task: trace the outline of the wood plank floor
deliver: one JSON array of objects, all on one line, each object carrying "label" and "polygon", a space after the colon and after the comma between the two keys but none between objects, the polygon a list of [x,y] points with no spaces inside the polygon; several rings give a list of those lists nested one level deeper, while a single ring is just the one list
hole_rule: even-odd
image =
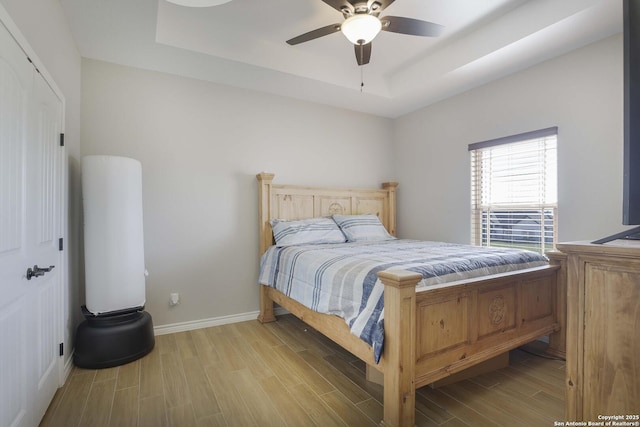
[{"label": "wood plank floor", "polygon": [[[283,426],[375,426],[382,418],[382,387],[365,380],[363,363],[291,315],[285,315],[277,322],[265,325],[252,321],[156,337],[156,346],[149,355],[132,363],[109,369],[93,370],[74,368],[66,383],[56,394],[40,425],[44,427],[101,426],[175,427],[236,426],[242,427]],[[550,426],[564,418],[564,362],[543,358],[521,350],[513,350],[510,355],[510,366],[497,371],[436,389],[422,387],[416,394],[417,426]]]}]

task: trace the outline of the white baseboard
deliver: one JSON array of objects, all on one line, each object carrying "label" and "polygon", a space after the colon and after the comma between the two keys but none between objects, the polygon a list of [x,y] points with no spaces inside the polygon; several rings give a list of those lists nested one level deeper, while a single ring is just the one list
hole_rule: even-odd
[{"label": "white baseboard", "polygon": [[[252,320],[256,320],[259,314],[259,310],[251,312],[213,318],[190,321],[157,326],[154,327],[154,336],[200,329]],[[275,315],[281,315],[286,314],[289,312],[279,307],[274,310]]]},{"label": "white baseboard", "polygon": [[58,368],[58,388],[61,388],[66,382],[69,377],[74,366],[73,359],[73,354],[74,350],[72,349],[69,357],[65,359],[65,358],[61,356],[59,361]]},{"label": "white baseboard", "polygon": [[62,376],[63,378],[62,384],[65,384],[64,383],[69,376],[74,366],[73,359],[74,350],[73,348],[69,356],[64,363]]}]

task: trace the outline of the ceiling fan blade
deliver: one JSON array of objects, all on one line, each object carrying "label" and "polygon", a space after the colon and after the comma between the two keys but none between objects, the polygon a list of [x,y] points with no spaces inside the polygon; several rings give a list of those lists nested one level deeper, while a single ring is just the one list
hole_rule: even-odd
[{"label": "ceiling fan blade", "polygon": [[442,33],[444,26],[429,22],[411,18],[392,16],[387,16],[379,19],[382,21],[382,30],[390,32],[419,36],[436,37]]},{"label": "ceiling fan blade", "polygon": [[314,39],[334,33],[340,31],[340,24],[333,24],[305,33],[286,41],[290,45],[294,45],[309,41]]},{"label": "ceiling fan blade", "polygon": [[352,4],[346,0],[322,0],[322,1],[338,11],[342,13],[345,8],[353,12],[354,9]]},{"label": "ceiling fan blade", "polygon": [[370,61],[372,45],[370,41],[369,43],[362,45],[354,45],[356,58],[358,65],[360,66],[368,64]]}]

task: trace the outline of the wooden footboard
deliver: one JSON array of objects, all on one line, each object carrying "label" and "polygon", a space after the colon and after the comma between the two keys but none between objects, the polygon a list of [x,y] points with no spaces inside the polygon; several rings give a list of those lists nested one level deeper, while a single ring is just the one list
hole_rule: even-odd
[{"label": "wooden footboard", "polygon": [[546,266],[515,273],[509,273],[429,287],[415,291],[415,284],[421,278],[406,272],[381,272],[379,276],[385,287],[384,402],[384,426],[413,426],[415,422],[415,389],[441,379],[543,336],[559,331],[561,323],[556,309],[558,296],[557,277],[560,266]]},{"label": "wooden footboard", "polygon": [[418,330],[416,340],[416,387],[425,385],[526,343],[559,330],[560,325],[556,318],[554,307],[556,288],[556,267],[550,266],[532,270],[518,275],[500,275],[458,285],[452,285],[432,290],[418,291],[416,297]]}]

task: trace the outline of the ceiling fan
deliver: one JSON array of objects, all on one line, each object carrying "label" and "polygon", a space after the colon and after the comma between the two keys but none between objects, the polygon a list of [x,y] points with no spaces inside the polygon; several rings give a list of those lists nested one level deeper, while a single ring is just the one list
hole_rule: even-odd
[{"label": "ceiling fan", "polygon": [[341,31],[350,42],[354,44],[356,60],[359,66],[369,64],[371,55],[371,42],[380,31],[384,31],[419,36],[436,37],[440,35],[444,27],[438,24],[411,18],[392,16],[379,17],[380,13],[396,0],[321,0],[325,3],[342,13],[345,19],[343,23],[332,24],[303,34],[286,41],[290,45],[295,45],[337,32]]}]

